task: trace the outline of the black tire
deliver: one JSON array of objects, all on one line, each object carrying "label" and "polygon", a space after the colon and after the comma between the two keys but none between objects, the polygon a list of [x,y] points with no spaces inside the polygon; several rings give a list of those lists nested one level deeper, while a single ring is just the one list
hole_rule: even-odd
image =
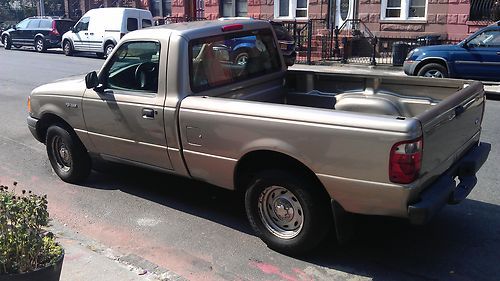
[{"label": "black tire", "polygon": [[446,67],[438,63],[431,63],[424,65],[418,72],[417,76],[427,77],[440,78],[444,78],[448,77],[448,72]]},{"label": "black tire", "polygon": [[45,43],[45,40],[41,37],[37,37],[39,38],[36,38],[34,43],[34,47],[36,51],[42,53],[46,51],[47,47]]},{"label": "black tire", "polygon": [[2,44],[3,42],[4,47],[6,50],[10,50],[12,47],[12,43],[10,37],[8,35],[4,35],[2,39]]},{"label": "black tire", "polygon": [[[268,170],[257,173],[250,183],[245,194],[245,203],[246,213],[251,226],[257,235],[266,243],[268,247],[284,254],[297,255],[305,253],[317,247],[326,237],[333,225],[330,205],[328,196],[324,194],[316,183],[301,173],[278,170]],[[280,223],[285,225],[276,227]],[[279,237],[288,235],[287,237]]]},{"label": "black tire", "polygon": [[73,131],[62,124],[54,124],[48,128],[46,136],[46,149],[51,165],[56,173],[63,181],[71,183],[77,183],[87,178],[91,170],[91,160],[86,149]]},{"label": "black tire", "polygon": [[113,50],[115,46],[113,43],[107,43],[104,48],[104,55],[106,58],[110,55]]},{"label": "black tire", "polygon": [[74,49],[72,43],[70,41],[66,40],[63,44],[63,51],[66,56],[72,56],[74,53]]}]

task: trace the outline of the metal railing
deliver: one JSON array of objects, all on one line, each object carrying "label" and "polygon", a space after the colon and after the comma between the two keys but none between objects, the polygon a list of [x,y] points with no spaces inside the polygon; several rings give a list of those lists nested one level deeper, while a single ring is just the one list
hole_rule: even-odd
[{"label": "metal railing", "polygon": [[474,21],[484,21],[493,20],[494,4],[495,0],[471,0],[470,3],[470,9],[469,20]]}]

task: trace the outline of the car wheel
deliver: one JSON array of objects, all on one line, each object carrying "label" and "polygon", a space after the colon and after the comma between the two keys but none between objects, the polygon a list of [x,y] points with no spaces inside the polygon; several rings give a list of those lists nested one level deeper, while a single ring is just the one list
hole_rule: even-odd
[{"label": "car wheel", "polygon": [[292,173],[280,170],[271,170],[258,173],[251,181],[245,195],[245,206],[248,219],[254,231],[269,247],[285,254],[302,254],[315,248],[323,241],[333,224],[328,198],[321,193],[319,188],[312,182],[307,180],[307,176],[300,177],[301,173]]},{"label": "car wheel", "polygon": [[64,182],[75,183],[85,179],[89,175],[91,168],[91,160],[86,149],[72,130],[61,124],[56,124],[48,127],[46,138],[46,149],[52,167],[56,173]]},{"label": "car wheel", "polygon": [[35,40],[35,46],[34,46],[36,51],[39,52],[45,52],[46,50],[46,46],[45,42],[43,38],[40,37]]},{"label": "car wheel", "polygon": [[10,40],[9,36],[5,35],[2,39],[2,43],[3,43],[5,49],[10,50],[12,46],[11,40]]},{"label": "car wheel", "polygon": [[234,63],[235,64],[243,66],[247,64],[249,56],[248,52],[244,51],[239,51],[236,55],[233,61]]},{"label": "car wheel", "polygon": [[104,50],[106,51],[104,53],[105,57],[109,57],[107,56],[111,55],[112,52],[115,46],[113,43],[109,43],[105,46]]},{"label": "car wheel", "polygon": [[448,77],[447,73],[447,69],[443,65],[436,63],[429,63],[422,67],[418,72],[418,76],[426,77],[439,78],[444,78]]},{"label": "car wheel", "polygon": [[72,56],[74,52],[74,50],[72,45],[70,41],[64,41],[63,47],[63,51],[66,56]]}]

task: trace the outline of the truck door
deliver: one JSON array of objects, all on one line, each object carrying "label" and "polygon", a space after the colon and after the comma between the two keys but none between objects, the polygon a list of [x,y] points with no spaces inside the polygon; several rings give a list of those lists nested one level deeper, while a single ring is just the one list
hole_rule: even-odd
[{"label": "truck door", "polygon": [[86,90],[83,100],[83,111],[88,133],[96,149],[104,158],[119,159],[131,161],[137,164],[169,170],[171,165],[167,150],[165,130],[163,118],[163,105],[165,94],[164,81],[159,82],[159,69],[166,69],[166,62],[160,59],[160,43],[153,41],[135,41],[123,43],[103,68],[99,75],[103,90],[96,91],[91,89]]}]

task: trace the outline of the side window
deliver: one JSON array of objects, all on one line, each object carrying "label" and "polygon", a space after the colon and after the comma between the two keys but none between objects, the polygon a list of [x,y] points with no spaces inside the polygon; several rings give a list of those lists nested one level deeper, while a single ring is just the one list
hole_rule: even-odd
[{"label": "side window", "polygon": [[31,20],[28,24],[27,28],[30,29],[40,28],[39,27],[39,25],[41,20]]},{"label": "side window", "polygon": [[[229,84],[247,79],[256,77],[279,71],[281,70],[281,63],[273,35],[270,30],[265,29],[249,32],[234,33],[226,36],[211,37],[195,40],[190,43],[190,77],[191,88],[193,92],[198,92],[212,88]],[[240,48],[241,45],[245,45],[245,48]]]},{"label": "side window", "polygon": [[138,19],[136,18],[127,18],[127,30],[129,31],[133,31],[138,29]]},{"label": "side window", "polygon": [[52,20],[41,20],[40,25],[39,27],[45,29],[53,28],[52,27]]},{"label": "side window", "polygon": [[152,24],[151,20],[147,19],[143,19],[142,22],[142,28],[144,28],[151,27],[152,25]]},{"label": "side window", "polygon": [[469,41],[468,45],[470,45],[474,47],[500,47],[500,30],[488,30],[480,34],[470,41]]},{"label": "side window", "polygon": [[150,93],[156,93],[158,88],[159,63],[160,45],[158,42],[132,42],[121,45],[114,55],[106,68],[105,84],[108,88]]},{"label": "side window", "polygon": [[89,19],[90,18],[86,17],[80,20],[75,27],[75,32],[84,31],[88,30],[89,23]]},{"label": "side window", "polygon": [[26,19],[22,21],[16,25],[16,28],[21,29],[25,29],[28,25],[31,20],[30,19]]}]

